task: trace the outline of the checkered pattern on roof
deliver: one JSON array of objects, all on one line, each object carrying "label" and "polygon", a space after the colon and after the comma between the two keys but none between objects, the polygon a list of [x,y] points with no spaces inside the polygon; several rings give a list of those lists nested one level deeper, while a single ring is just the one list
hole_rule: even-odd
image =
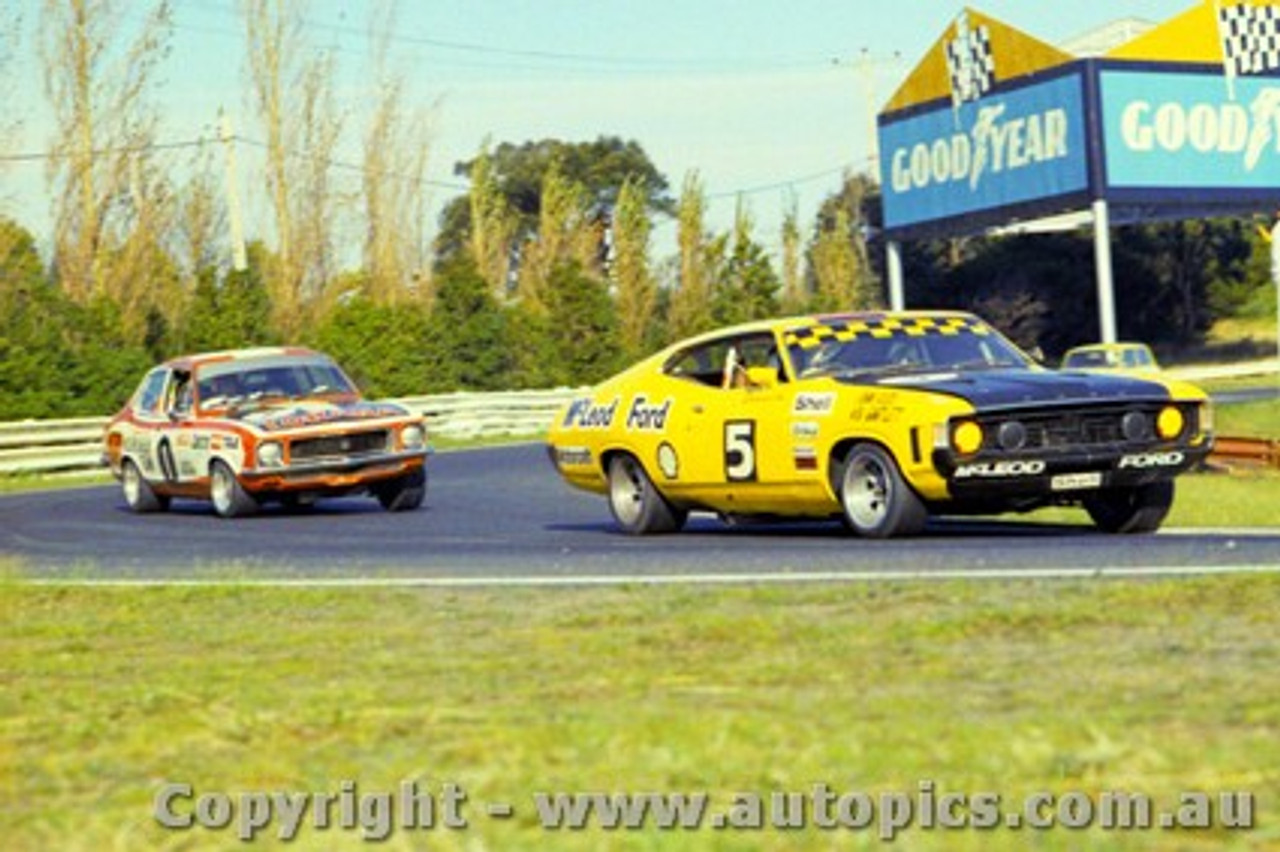
[{"label": "checkered pattern on roof", "polygon": [[814,349],[829,340],[848,342],[862,337],[881,338],[891,338],[896,336],[921,337],[930,335],[953,336],[965,333],[984,335],[989,333],[988,327],[980,321],[966,317],[911,317],[865,320],[834,320],[788,330],[784,335],[784,341],[788,346],[797,345],[803,349]]}]

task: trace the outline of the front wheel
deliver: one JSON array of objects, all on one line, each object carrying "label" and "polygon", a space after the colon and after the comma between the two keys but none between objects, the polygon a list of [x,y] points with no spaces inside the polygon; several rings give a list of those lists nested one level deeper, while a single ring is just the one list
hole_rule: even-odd
[{"label": "front wheel", "polygon": [[627,455],[617,455],[610,461],[608,469],[609,504],[614,518],[624,531],[633,535],[674,532],[682,528],[687,518],[687,512],[672,506],[658,491],[639,462],[634,457]]},{"label": "front wheel", "polygon": [[1160,527],[1172,506],[1175,490],[1174,482],[1169,480],[1139,486],[1106,490],[1085,499],[1084,506],[1094,523],[1099,529],[1111,533],[1129,534],[1154,532]]},{"label": "front wheel", "polygon": [[847,525],[860,536],[871,538],[887,538],[899,535],[910,535],[922,531],[928,512],[919,498],[904,480],[896,463],[887,451],[874,444],[864,443],[853,446],[836,470],[835,480]]},{"label": "front wheel", "polygon": [[427,475],[425,469],[420,469],[393,481],[379,486],[375,491],[375,495],[384,509],[391,512],[417,510],[424,501],[427,484]]},{"label": "front wheel", "polygon": [[134,513],[148,513],[168,510],[170,503],[170,497],[156,494],[152,486],[143,476],[136,463],[131,459],[127,459],[123,462],[121,478],[122,491],[127,504]]},{"label": "front wheel", "polygon": [[211,499],[216,512],[222,517],[227,518],[239,517],[257,512],[259,505],[256,499],[244,489],[227,463],[219,459],[212,462],[210,473],[211,487]]}]

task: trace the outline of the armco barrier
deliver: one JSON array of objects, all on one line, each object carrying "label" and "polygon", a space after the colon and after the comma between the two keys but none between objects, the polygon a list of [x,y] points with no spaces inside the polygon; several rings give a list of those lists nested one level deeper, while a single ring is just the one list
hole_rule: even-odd
[{"label": "armco barrier", "polygon": [[[567,388],[496,393],[456,393],[413,397],[396,400],[410,409],[423,412],[432,435],[463,439],[483,437],[537,435],[548,427],[556,411],[581,391]],[[102,452],[102,434],[107,417],[61,420],[34,420],[0,423],[0,475],[90,470],[99,466]]]},{"label": "armco barrier", "polygon": [[[487,393],[455,393],[401,398],[399,402],[425,415],[432,434],[452,438],[535,435],[546,429],[557,410],[585,389],[560,388],[556,389]],[[0,423],[0,474],[60,472],[92,469],[100,465],[102,431],[107,417],[44,421],[34,420]],[[1222,367],[1182,368],[1166,371],[1188,380],[1234,376],[1280,374],[1280,362],[1270,360]],[[1280,466],[1280,451],[1275,450],[1276,442],[1253,442],[1254,459],[1263,466]],[[1220,438],[1225,450],[1223,461],[1242,461],[1251,450],[1243,449],[1240,455],[1231,455],[1232,438]]]}]

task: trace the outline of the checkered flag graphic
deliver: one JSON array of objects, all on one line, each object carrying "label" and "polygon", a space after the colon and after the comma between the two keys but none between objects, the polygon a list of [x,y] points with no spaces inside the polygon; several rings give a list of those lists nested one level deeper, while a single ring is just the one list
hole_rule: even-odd
[{"label": "checkered flag graphic", "polygon": [[992,88],[995,80],[995,64],[991,46],[989,30],[985,25],[970,30],[966,14],[961,16],[956,23],[957,37],[946,44],[946,56],[951,88],[953,107],[980,98]]},{"label": "checkered flag graphic", "polygon": [[1263,73],[1280,69],[1280,7],[1271,5],[1257,6],[1247,2],[1225,3],[1215,3],[1224,56],[1224,69],[1230,83],[1237,76]]}]

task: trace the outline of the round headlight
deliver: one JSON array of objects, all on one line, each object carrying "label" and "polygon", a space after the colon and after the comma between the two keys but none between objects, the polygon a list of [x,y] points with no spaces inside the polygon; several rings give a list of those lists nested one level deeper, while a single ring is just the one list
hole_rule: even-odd
[{"label": "round headlight", "polygon": [[1148,439],[1150,435],[1150,429],[1147,416],[1141,412],[1132,411],[1125,414],[1121,421],[1122,433],[1127,440],[1133,442],[1140,442]]},{"label": "round headlight", "polygon": [[1025,446],[1028,437],[1026,428],[1020,421],[1006,421],[1000,425],[997,435],[1001,448],[1008,451],[1015,451],[1021,449]]},{"label": "round headlight", "polygon": [[257,449],[257,462],[259,467],[277,467],[281,465],[283,460],[283,451],[280,443],[272,441],[260,444]]},{"label": "round headlight", "polygon": [[404,427],[401,431],[401,443],[404,448],[409,449],[417,449],[423,446],[425,442],[425,431],[422,426],[415,424]]},{"label": "round headlight", "polygon": [[1171,440],[1178,437],[1183,431],[1185,424],[1185,419],[1181,411],[1177,407],[1169,406],[1161,411],[1157,419],[1156,426],[1159,437],[1165,440]]},{"label": "round headlight", "polygon": [[981,448],[983,441],[983,431],[980,425],[972,421],[965,421],[953,427],[952,436],[952,445],[956,452],[962,455],[969,455],[975,453]]}]

